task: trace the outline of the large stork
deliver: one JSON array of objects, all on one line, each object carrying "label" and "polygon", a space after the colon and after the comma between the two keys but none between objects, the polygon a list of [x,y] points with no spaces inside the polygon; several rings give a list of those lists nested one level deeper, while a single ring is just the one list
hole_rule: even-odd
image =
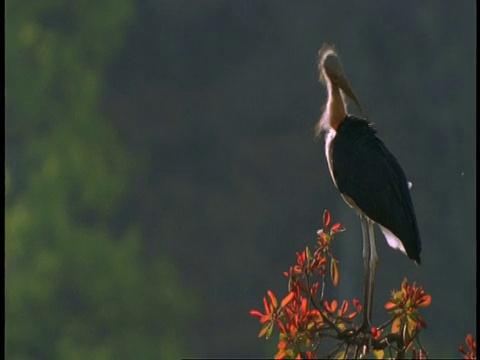
[{"label": "large stork", "polygon": [[347,81],[336,50],[332,45],[324,44],[318,52],[320,81],[327,87],[328,99],[323,113],[317,125],[317,136],[325,133],[325,152],[331,177],[346,203],[355,210],[361,219],[363,238],[363,255],[364,265],[363,298],[365,308],[362,325],[363,330],[371,328],[373,293],[376,269],[378,258],[375,244],[373,224],[377,223],[390,246],[403,252],[417,264],[420,264],[421,242],[414,209],[409,190],[411,186],[397,160],[376,135],[376,132],[367,120],[347,113],[346,95],[362,110],[361,104]]}]

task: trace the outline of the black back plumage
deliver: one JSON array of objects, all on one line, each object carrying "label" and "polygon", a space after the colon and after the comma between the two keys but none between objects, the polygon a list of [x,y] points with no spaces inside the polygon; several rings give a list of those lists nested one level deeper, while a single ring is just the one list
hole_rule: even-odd
[{"label": "black back plumage", "polygon": [[407,253],[408,257],[420,263],[421,242],[415,214],[406,177],[397,160],[376,135],[376,131],[366,120],[348,115],[338,128],[331,145],[332,172],[338,189],[341,193],[350,197],[365,215],[375,222],[390,230],[394,235],[400,239]]}]

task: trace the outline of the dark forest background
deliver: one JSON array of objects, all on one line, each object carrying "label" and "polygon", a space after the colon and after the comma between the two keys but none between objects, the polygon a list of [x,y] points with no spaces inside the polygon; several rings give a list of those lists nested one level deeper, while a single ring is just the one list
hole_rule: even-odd
[{"label": "dark forest background", "polygon": [[326,165],[322,141],[315,140],[313,129],[325,100],[325,90],[317,81],[316,54],[323,42],[335,43],[351,83],[384,142],[398,158],[413,186],[412,193],[423,242],[422,267],[417,267],[403,255],[388,248],[380,232],[376,233],[380,260],[376,289],[374,323],[386,321],[383,305],[404,277],[421,284],[433,297],[432,305],[424,312],[428,325],[422,340],[433,357],[456,357],[466,334],[476,329],[476,138],[476,1],[341,2],[116,0],[67,2],[18,0],[6,2],[6,244],[6,354],[8,359],[140,359],[192,357],[263,357],[275,354],[276,340],[258,339],[259,323],[249,315],[249,309],[260,309],[267,288],[282,296],[288,291],[283,273],[295,260],[295,252],[314,245],[325,207],[348,229],[336,238],[335,252],[340,260],[341,288],[327,290],[331,298],[361,298],[362,247],[360,221],[335,190]]}]

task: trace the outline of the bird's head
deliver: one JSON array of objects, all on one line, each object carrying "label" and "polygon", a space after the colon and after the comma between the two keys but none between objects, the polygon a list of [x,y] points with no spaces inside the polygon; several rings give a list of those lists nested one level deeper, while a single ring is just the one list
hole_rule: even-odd
[{"label": "bird's head", "polygon": [[350,98],[362,112],[363,110],[361,104],[347,81],[344,71],[339,59],[338,54],[334,46],[324,43],[318,52],[318,61],[319,81],[329,87],[328,82],[332,85],[337,86],[342,90],[344,94]]}]

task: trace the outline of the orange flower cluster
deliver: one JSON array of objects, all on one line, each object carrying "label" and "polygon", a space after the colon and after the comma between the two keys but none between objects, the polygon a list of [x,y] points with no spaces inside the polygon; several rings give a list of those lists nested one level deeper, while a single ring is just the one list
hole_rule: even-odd
[{"label": "orange flower cluster", "polygon": [[385,308],[390,314],[394,316],[391,332],[396,333],[403,331],[407,347],[410,345],[416,332],[417,332],[422,328],[428,327],[425,321],[418,313],[420,307],[426,307],[430,305],[432,299],[430,295],[425,292],[422,286],[416,286],[415,282],[413,285],[408,284],[407,279],[404,279],[401,286],[401,289],[397,291],[393,290],[391,300],[385,304]]},{"label": "orange flower cluster", "polygon": [[[323,215],[323,228],[317,231],[317,246],[314,253],[307,247],[301,252],[296,252],[296,264],[292,265],[284,274],[288,279],[288,293],[280,302],[270,289],[263,298],[264,313],[257,310],[250,311],[251,315],[259,319],[262,326],[258,336],[270,338],[275,326],[279,331],[278,350],[274,359],[315,359],[320,345],[325,343],[324,338],[337,339],[337,346],[326,357],[345,358],[350,355],[355,357],[373,352],[376,358],[383,358],[385,348],[403,353],[410,348],[414,358],[426,358],[427,352],[420,344],[417,338],[421,328],[426,328],[425,320],[419,315],[419,308],[426,307],[431,303],[431,296],[425,292],[422,286],[410,285],[405,278],[399,291],[392,291],[391,299],[384,306],[391,316],[391,320],[379,327],[372,327],[369,331],[371,336],[357,336],[361,332],[366,332],[361,327],[354,324],[353,320],[362,310],[362,306],[356,298],[350,303],[346,300],[340,303],[336,300],[327,301],[323,296],[328,272],[335,287],[339,281],[338,263],[332,253],[332,244],[335,234],[345,230],[339,222],[331,226],[331,214],[326,210]],[[466,343],[469,351],[460,346],[460,351],[466,355],[465,359],[474,359],[475,343],[467,337]],[[392,323],[391,332],[386,334],[385,327]],[[314,276],[320,276],[320,281],[313,282]],[[418,350],[414,348],[414,342],[420,346]],[[391,344],[390,339],[397,339]]]},{"label": "orange flower cluster", "polygon": [[280,326],[281,322],[277,319],[282,315],[283,310],[288,303],[295,297],[295,293],[291,292],[284,298],[279,307],[277,299],[272,291],[268,290],[267,294],[268,294],[270,301],[270,306],[266,297],[263,298],[264,305],[265,311],[265,315],[256,310],[251,310],[250,313],[253,316],[259,318],[261,323],[264,324],[258,336],[261,337],[265,335],[268,340],[272,332],[275,323]]},{"label": "orange flower cluster", "polygon": [[[324,315],[319,309],[309,309],[310,300],[302,295],[298,296],[294,291],[290,292],[279,304],[276,297],[273,292],[269,290],[263,300],[265,309],[265,314],[255,310],[250,311],[251,315],[260,319],[263,326],[258,336],[269,338],[275,324],[280,331],[278,349],[275,359],[291,358],[300,355],[304,358],[313,358],[313,354],[310,350],[302,353],[292,350],[301,348],[306,349],[311,346],[317,332],[321,329],[328,329],[329,325],[324,322]],[[362,307],[358,301],[354,298],[353,303],[355,310],[348,313],[349,301],[343,301],[342,306],[338,309],[338,303],[335,299],[330,303],[326,300],[324,304],[327,315],[335,316],[337,326],[341,329],[345,329],[345,323],[350,323],[353,318],[361,311]]]},{"label": "orange flower cluster", "polygon": [[269,290],[267,293],[270,300],[269,304],[267,297],[264,297],[265,315],[256,310],[249,311],[251,315],[260,319],[260,323],[264,324],[258,336],[261,337],[265,335],[267,339],[270,337],[274,325],[276,324],[280,331],[280,340],[278,346],[279,351],[275,356],[276,359],[282,359],[286,357],[292,357],[295,355],[292,350],[288,350],[288,345],[299,340],[308,348],[318,327],[323,324],[322,316],[319,310],[310,310],[308,306],[308,299],[301,296],[297,297],[295,292],[290,292],[279,304],[273,292]]},{"label": "orange flower cluster", "polygon": [[349,303],[346,299],[342,302],[342,306],[337,310],[338,304],[337,300],[333,300],[330,304],[327,300],[324,303],[326,310],[330,312],[330,314],[334,314],[341,320],[347,322],[352,319],[361,311],[362,307],[361,303],[357,299],[353,299],[352,303],[356,310],[353,311],[348,314],[346,313],[349,307]]},{"label": "orange flower cluster", "polygon": [[283,316],[284,323],[280,322],[278,324],[280,331],[279,342],[278,346],[279,350],[275,357],[277,359],[282,359],[287,356],[291,357],[292,354],[288,352],[288,345],[295,343],[302,344],[305,348],[309,347],[317,331],[323,324],[323,318],[319,310],[315,309],[310,310],[308,306],[308,298],[301,297],[288,303],[285,309],[284,318]]},{"label": "orange flower cluster", "polygon": [[[354,311],[347,313],[349,306],[348,301],[343,301],[342,306],[337,310],[338,303],[335,299],[330,303],[323,300],[323,294],[320,296],[321,300],[319,304],[312,304],[316,297],[320,286],[319,282],[310,283],[310,278],[315,275],[321,275],[324,282],[324,276],[328,273],[327,266],[329,258],[331,263],[330,268],[332,275],[332,281],[335,286],[339,279],[337,261],[332,257],[331,244],[335,234],[344,230],[340,223],[336,223],[330,229],[331,217],[329,212],[325,211],[323,217],[324,229],[317,230],[317,249],[313,254],[308,247],[300,253],[296,253],[296,264],[289,267],[289,271],[283,273],[289,279],[288,294],[279,304],[276,297],[272,291],[268,290],[267,295],[263,299],[265,313],[255,310],[249,311],[252,316],[259,318],[261,324],[263,324],[258,336],[269,338],[276,324],[280,332],[279,337],[278,350],[275,359],[292,358],[315,358],[315,354],[308,349],[320,329],[328,329],[330,325],[323,320],[325,316],[333,317],[337,328],[345,329],[345,323],[350,322],[360,312],[362,307],[356,299],[353,300]],[[323,301],[324,308],[319,305]]]}]

